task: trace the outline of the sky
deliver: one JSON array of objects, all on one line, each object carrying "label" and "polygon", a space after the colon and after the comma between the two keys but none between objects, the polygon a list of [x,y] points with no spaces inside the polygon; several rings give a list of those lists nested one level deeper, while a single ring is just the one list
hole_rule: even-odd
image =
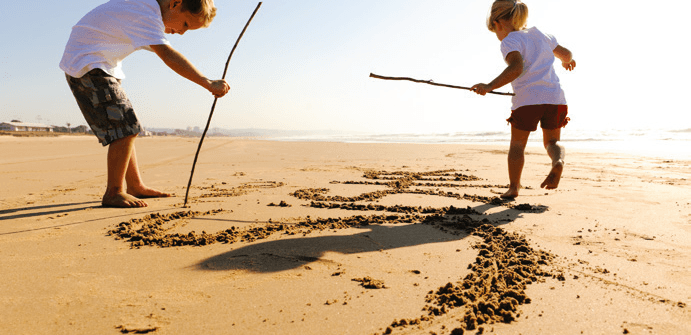
[{"label": "sky", "polygon": [[[369,74],[410,77],[466,87],[493,80],[505,67],[496,36],[485,28],[485,20],[492,0],[265,0],[232,58],[227,78],[232,91],[218,102],[211,127],[233,129],[248,128],[386,133],[447,133],[481,131],[509,131],[505,121],[510,113],[510,97],[493,95],[479,96],[471,92],[421,84],[371,79]],[[659,2],[582,0],[578,1],[526,0],[530,13],[528,24],[555,36],[560,44],[572,51],[578,67],[571,73],[556,65],[569,105],[570,127],[577,129],[691,129],[691,115],[685,85],[689,74],[683,37],[691,7],[690,1],[664,0]],[[0,37],[0,122],[16,119],[26,122],[77,126],[85,122],[58,66],[72,27],[83,15],[106,0],[70,0],[66,1],[9,1],[0,8],[0,17],[5,26]],[[150,128],[171,128],[204,127],[214,98],[207,91],[172,72],[154,53],[139,50],[124,60],[124,87],[143,126]],[[172,45],[209,78],[220,79],[230,50],[258,2],[243,0],[216,0],[217,16],[209,28],[169,36]],[[509,84],[498,91],[511,91]]]}]

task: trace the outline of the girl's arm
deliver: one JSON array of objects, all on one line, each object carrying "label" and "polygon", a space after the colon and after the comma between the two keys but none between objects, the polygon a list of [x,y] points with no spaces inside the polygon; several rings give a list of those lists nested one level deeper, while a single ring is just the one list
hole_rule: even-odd
[{"label": "girl's arm", "polygon": [[225,80],[210,80],[197,70],[187,58],[169,45],[165,44],[153,45],[150,46],[153,50],[163,61],[167,66],[183,77],[203,87],[211,92],[215,96],[220,98],[228,92],[230,88],[228,84]]},{"label": "girl's arm", "polygon": [[556,57],[562,61],[562,65],[565,69],[570,71],[574,69],[576,67],[576,63],[575,60],[573,60],[571,51],[559,45],[553,50],[553,52],[555,56]]},{"label": "girl's arm", "polygon": [[504,71],[492,81],[488,84],[481,83],[475,85],[470,89],[480,95],[484,95],[489,92],[499,88],[509,83],[510,83],[521,75],[523,71],[523,59],[521,55],[518,51],[513,51],[508,54],[505,60],[508,65]]}]

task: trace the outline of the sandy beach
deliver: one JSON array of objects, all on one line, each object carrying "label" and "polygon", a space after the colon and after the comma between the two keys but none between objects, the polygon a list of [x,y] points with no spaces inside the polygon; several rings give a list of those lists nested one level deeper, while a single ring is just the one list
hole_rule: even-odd
[{"label": "sandy beach", "polygon": [[137,139],[136,147],[143,178],[151,187],[177,194],[174,198],[148,199],[149,207],[138,209],[105,209],[99,204],[106,183],[105,150],[93,137],[20,138],[0,135],[0,332],[4,334],[552,334],[691,334],[691,161],[569,150],[567,143],[567,165],[558,191],[539,189],[551,163],[542,149],[528,148],[522,182],[525,188],[514,202],[497,199],[507,186],[506,147],[480,145],[299,143],[225,138],[207,138],[196,168],[188,209],[182,205],[198,138],[157,137]]}]

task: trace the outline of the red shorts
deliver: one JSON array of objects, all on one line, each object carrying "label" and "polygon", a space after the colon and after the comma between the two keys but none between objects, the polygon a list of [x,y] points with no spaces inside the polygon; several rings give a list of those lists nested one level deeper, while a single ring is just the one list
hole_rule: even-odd
[{"label": "red shorts", "polygon": [[526,131],[535,131],[539,122],[542,129],[556,129],[565,127],[569,120],[571,119],[567,117],[568,111],[568,105],[531,105],[519,107],[518,109],[512,111],[511,117],[507,121],[515,128]]}]

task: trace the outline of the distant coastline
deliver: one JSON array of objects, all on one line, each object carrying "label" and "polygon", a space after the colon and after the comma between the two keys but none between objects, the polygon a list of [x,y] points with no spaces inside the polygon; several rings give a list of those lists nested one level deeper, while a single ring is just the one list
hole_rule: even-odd
[{"label": "distant coastline", "polygon": [[51,132],[43,131],[0,131],[0,136],[28,137],[48,137],[71,136],[93,136],[92,134],[84,133]]},{"label": "distant coastline", "polygon": [[[470,144],[493,145],[508,145],[510,138],[510,131],[480,131],[445,133],[380,133],[380,134],[350,131],[318,130],[286,130],[251,128],[234,129],[212,128],[206,134],[207,138],[220,137],[238,139],[248,139],[285,142],[326,142],[349,143],[400,143],[423,144]],[[691,128],[675,130],[634,129],[618,130],[585,130],[567,129],[562,136],[562,142],[570,149],[576,149],[615,152],[671,159],[691,160],[691,154],[687,149],[691,142]],[[171,137],[200,138],[203,132],[198,129],[148,128],[139,137]],[[0,136],[29,137],[93,136],[84,132],[50,132],[0,131]],[[529,139],[529,146],[542,146],[542,134],[538,131]]]}]

